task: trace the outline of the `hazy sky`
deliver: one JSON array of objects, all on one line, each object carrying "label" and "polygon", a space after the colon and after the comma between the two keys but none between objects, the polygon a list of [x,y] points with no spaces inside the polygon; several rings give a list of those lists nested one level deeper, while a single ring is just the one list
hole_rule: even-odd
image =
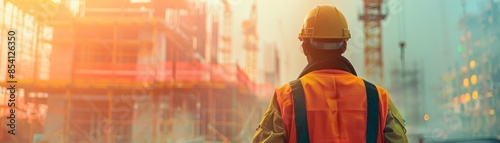
[{"label": "hazy sky", "polygon": [[[464,13],[461,0],[405,0],[403,6],[399,0],[386,1],[386,5],[389,12],[387,17],[383,23],[383,49],[385,86],[391,77],[389,73],[393,68],[400,68],[400,50],[398,44],[400,40],[399,27],[401,18],[404,18],[406,25],[404,28],[407,46],[406,54],[408,67],[413,66],[415,62],[424,69],[426,91],[423,94],[429,94],[428,91],[436,90],[443,72],[452,67],[451,64],[462,64],[447,59],[459,56],[455,49],[459,42],[459,38],[463,32],[459,28],[458,24],[460,16]],[[363,60],[363,24],[358,18],[362,8],[362,0],[257,0],[258,16],[258,31],[260,44],[271,42],[277,42],[279,47],[282,63],[281,83],[285,83],[296,78],[306,64],[307,63],[299,47],[300,44],[297,38],[299,32],[305,15],[308,11],[318,5],[326,4],[335,6],[343,12],[347,19],[352,34],[352,38],[348,43],[348,52],[353,53],[345,56],[350,59],[360,76],[364,77]],[[234,17],[235,23],[233,29],[234,34],[237,35],[234,40],[235,47],[242,47],[243,41],[241,22],[249,17],[250,7],[254,0],[234,0]],[[484,0],[466,0],[466,13],[479,13],[479,8],[484,6]],[[235,48],[235,57],[239,57],[238,61],[244,65],[244,57],[243,48]],[[259,63],[262,69],[262,59]]]}]

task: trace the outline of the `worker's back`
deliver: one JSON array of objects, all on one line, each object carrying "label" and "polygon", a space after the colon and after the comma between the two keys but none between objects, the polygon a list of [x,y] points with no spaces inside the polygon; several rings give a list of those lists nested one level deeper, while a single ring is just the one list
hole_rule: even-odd
[{"label": "worker's back", "polygon": [[358,77],[352,64],[342,55],[347,49],[347,42],[351,37],[346,18],[335,6],[323,5],[312,9],[306,16],[298,37],[301,43],[301,47],[308,63],[300,74],[298,79],[277,88],[268,108],[261,121],[253,138],[253,142],[275,143],[294,142],[307,143],[311,142],[320,143],[338,142],[343,143],[356,143],[407,142],[406,133],[401,115],[390,100],[386,90]]},{"label": "worker's back", "polygon": [[[311,72],[301,77],[300,80],[303,90],[304,96],[305,110],[307,117],[307,128],[308,141],[313,142],[323,143],[330,142],[365,142],[367,137],[367,119],[368,113],[367,92],[364,80],[346,71],[330,69],[324,69]],[[298,111],[294,112],[294,108],[299,100],[294,102],[294,97],[292,89],[296,90],[293,84],[287,84],[277,88],[276,95],[282,115],[284,126],[290,142],[297,142],[296,137],[304,134],[303,129],[297,128],[296,124],[300,124],[295,117]],[[370,105],[379,109],[371,109],[377,111],[378,116],[370,118],[377,118],[375,124],[377,142],[383,142],[383,130],[386,122],[386,118],[388,111],[388,95],[386,90],[377,86],[375,92],[378,92],[379,104]]]}]

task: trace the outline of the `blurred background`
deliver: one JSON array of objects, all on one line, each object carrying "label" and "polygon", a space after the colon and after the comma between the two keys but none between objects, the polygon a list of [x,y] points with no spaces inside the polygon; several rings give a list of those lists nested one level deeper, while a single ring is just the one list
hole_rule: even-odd
[{"label": "blurred background", "polygon": [[[307,63],[297,38],[306,13],[317,5],[334,5],[343,12],[348,21],[352,36],[348,43],[348,50],[344,55],[352,62],[360,76],[386,88],[405,119],[410,142],[466,141],[470,139],[500,138],[500,124],[497,119],[500,103],[500,0],[492,0],[302,0],[52,0],[0,0],[0,29],[1,33],[0,75],[0,107],[1,123],[0,142],[68,142],[72,143],[151,142],[250,142],[254,132],[268,106],[275,87],[295,79]],[[8,71],[7,34],[11,29],[16,32],[15,82],[16,88],[16,136],[7,133],[11,106],[7,105],[10,99]]]}]

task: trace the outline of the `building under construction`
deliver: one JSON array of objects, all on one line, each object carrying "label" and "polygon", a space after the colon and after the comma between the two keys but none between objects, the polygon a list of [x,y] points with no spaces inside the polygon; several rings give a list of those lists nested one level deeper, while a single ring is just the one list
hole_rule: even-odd
[{"label": "building under construction", "polygon": [[[166,142],[238,142],[251,140],[256,124],[263,112],[254,94],[259,86],[237,65],[227,59],[229,53],[230,37],[224,34],[230,33],[230,16],[226,0],[219,3],[227,5],[225,9],[216,8],[210,1],[178,0],[87,0],[83,1],[65,0],[58,1],[46,0],[0,0],[0,14],[3,19],[0,24],[0,32],[5,33],[13,27],[18,33],[18,57],[16,57],[18,95],[16,105],[16,136],[7,133],[8,126],[0,134],[0,142]],[[2,118],[8,116],[10,108],[6,104],[8,99],[7,80],[2,76],[2,96],[0,100]],[[0,74],[7,75],[6,50],[2,49]],[[0,42],[6,46],[6,38],[2,38]],[[1,124],[7,124],[8,120],[1,120]]]}]

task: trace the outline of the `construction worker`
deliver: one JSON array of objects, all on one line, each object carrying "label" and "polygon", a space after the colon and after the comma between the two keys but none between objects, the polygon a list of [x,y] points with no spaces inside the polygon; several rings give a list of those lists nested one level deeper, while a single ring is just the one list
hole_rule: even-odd
[{"label": "construction worker", "polygon": [[345,16],[334,6],[317,6],[307,14],[301,31],[298,37],[302,43],[303,54],[307,57],[308,64],[296,80],[276,88],[269,107],[259,125],[253,138],[253,142],[278,143],[288,142],[293,143],[372,143],[392,142],[403,143],[408,142],[404,122],[399,112],[390,99],[387,91],[383,88],[366,81],[356,75],[355,70],[349,61],[340,54],[346,52],[347,40],[351,37]]}]

